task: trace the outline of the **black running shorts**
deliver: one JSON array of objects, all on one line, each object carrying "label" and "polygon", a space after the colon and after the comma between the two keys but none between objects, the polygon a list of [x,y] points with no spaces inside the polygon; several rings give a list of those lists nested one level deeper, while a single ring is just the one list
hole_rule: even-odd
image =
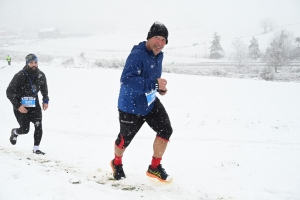
[{"label": "black running shorts", "polygon": [[130,143],[136,134],[140,129],[144,123],[146,121],[151,128],[157,133],[156,136],[168,141],[173,131],[170,121],[169,117],[164,107],[158,98],[157,98],[154,103],[155,103],[154,107],[150,113],[145,116],[133,114],[126,113],[119,110],[119,114],[120,132],[117,139],[116,138],[115,144],[120,148],[126,148]]}]

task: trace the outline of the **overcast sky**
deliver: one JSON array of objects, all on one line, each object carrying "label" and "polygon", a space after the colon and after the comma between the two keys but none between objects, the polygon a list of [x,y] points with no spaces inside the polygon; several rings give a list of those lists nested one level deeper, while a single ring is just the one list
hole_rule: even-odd
[{"label": "overcast sky", "polygon": [[162,21],[170,30],[187,29],[213,30],[221,33],[225,31],[229,31],[237,29],[259,29],[261,21],[268,18],[273,21],[275,25],[282,25],[300,23],[300,0],[105,0],[5,0],[0,0],[0,29],[10,27],[27,28],[46,28],[55,27],[65,31],[80,31],[87,32],[101,30],[112,30],[135,29],[148,30],[154,21]]}]

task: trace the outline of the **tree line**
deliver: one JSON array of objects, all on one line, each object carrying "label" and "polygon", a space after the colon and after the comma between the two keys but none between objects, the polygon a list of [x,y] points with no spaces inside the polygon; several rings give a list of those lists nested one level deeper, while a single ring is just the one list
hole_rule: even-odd
[{"label": "tree line", "polygon": [[[272,38],[270,43],[264,54],[260,51],[258,39],[254,37],[248,42],[251,43],[247,46],[241,38],[236,38],[232,41],[232,45],[234,50],[234,54],[233,59],[237,61],[239,68],[245,65],[246,61],[252,60],[255,61],[259,60],[266,63],[269,70],[273,70],[277,73],[279,67],[289,66],[291,61],[300,60],[300,37],[293,38],[293,34],[287,31],[283,30],[278,33]],[[221,37],[217,32],[215,32],[211,44],[210,48],[210,52],[209,59],[219,59],[224,57],[224,51],[220,43]],[[297,45],[294,44],[297,43]]]}]

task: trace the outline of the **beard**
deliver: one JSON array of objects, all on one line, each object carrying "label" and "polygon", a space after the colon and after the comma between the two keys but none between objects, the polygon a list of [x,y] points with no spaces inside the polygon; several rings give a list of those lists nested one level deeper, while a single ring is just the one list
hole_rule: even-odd
[{"label": "beard", "polygon": [[29,75],[33,77],[37,75],[38,71],[38,66],[33,66],[31,69],[28,65],[27,67],[27,70]]}]

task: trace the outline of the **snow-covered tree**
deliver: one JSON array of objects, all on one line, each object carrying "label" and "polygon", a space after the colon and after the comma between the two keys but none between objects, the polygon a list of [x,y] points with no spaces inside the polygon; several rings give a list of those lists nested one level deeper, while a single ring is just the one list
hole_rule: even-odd
[{"label": "snow-covered tree", "polygon": [[248,47],[249,52],[248,57],[254,60],[258,60],[256,59],[260,58],[261,53],[260,53],[258,41],[254,36],[250,42],[250,45]]},{"label": "snow-covered tree", "polygon": [[240,67],[243,66],[247,58],[247,47],[245,43],[244,45],[244,42],[239,38],[237,38],[233,40],[232,45],[234,49],[235,50],[233,56],[234,54],[234,61],[235,59],[238,63],[239,68]]},{"label": "snow-covered tree", "polygon": [[211,51],[209,57],[209,58],[214,59],[218,59],[224,56],[223,53],[224,53],[223,49],[220,44],[220,39],[221,37],[215,32],[213,37],[213,41],[211,43],[211,48],[210,46]]},{"label": "snow-covered tree", "polygon": [[292,39],[292,35],[283,30],[282,30],[279,36],[277,35],[275,36],[266,51],[265,58],[267,65],[275,68],[275,72],[278,72],[278,67],[287,66],[290,64],[290,58]]}]

